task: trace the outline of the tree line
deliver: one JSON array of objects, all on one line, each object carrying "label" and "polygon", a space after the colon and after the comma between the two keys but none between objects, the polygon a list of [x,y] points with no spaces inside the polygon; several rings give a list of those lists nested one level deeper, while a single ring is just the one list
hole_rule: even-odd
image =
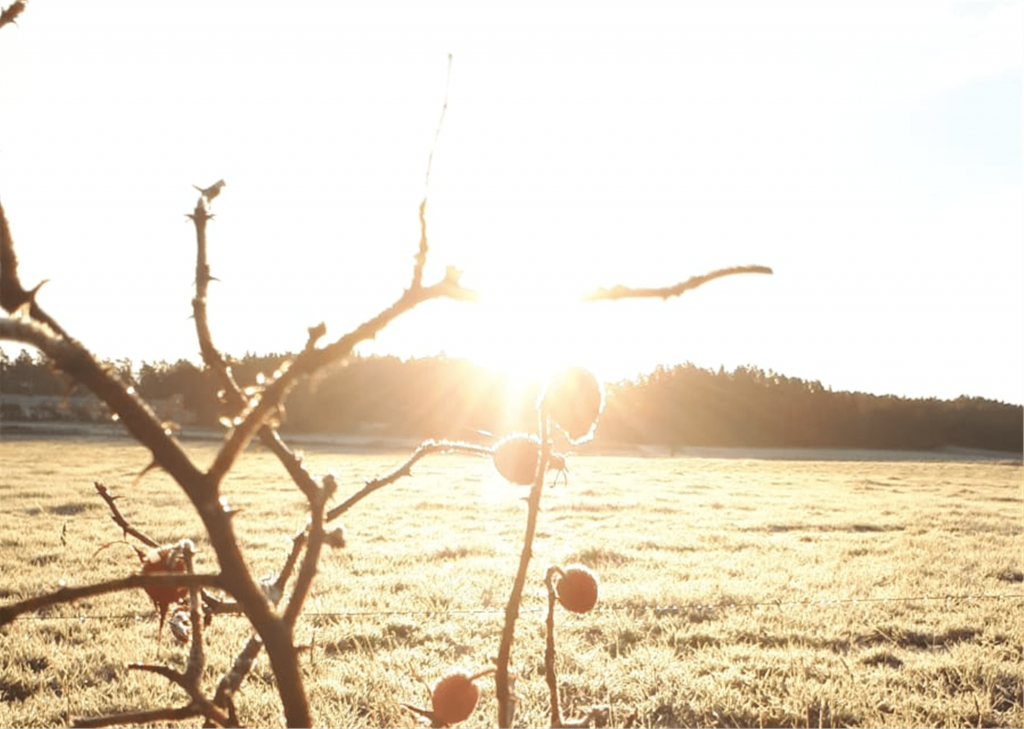
[{"label": "tree line", "polygon": [[[731,371],[706,369],[687,363],[609,385],[597,443],[651,443],[677,449],[692,446],[932,449],[948,446],[1024,452],[1024,413],[1021,406],[966,395],[950,400],[833,391],[820,384],[744,365]],[[539,384],[516,384],[509,376],[464,360],[435,357],[405,360],[388,356],[350,359],[346,364],[313,379],[301,381],[288,398],[281,430],[297,433],[375,433],[385,437],[478,439],[480,432],[500,434],[533,428]],[[216,428],[220,416],[216,386],[208,374],[184,358],[176,362],[143,363],[136,367],[128,359],[108,363],[150,403],[177,398],[188,425]],[[0,350],[0,395],[54,396],[73,402],[79,394],[41,359],[23,351],[12,359]],[[257,355],[250,353],[234,361],[231,368],[240,385],[256,387],[290,359],[286,354]],[[2,420],[91,419],[86,409],[48,407],[34,410],[9,398],[3,404]]]}]

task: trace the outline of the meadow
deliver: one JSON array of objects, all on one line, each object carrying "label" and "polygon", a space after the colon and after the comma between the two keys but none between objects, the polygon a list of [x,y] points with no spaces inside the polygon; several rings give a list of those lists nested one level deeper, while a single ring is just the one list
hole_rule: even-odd
[{"label": "meadow", "polygon": [[[1024,727],[1024,511],[1021,461],[868,460],[842,461],[574,456],[566,482],[548,480],[513,657],[520,700],[516,726],[547,726],[548,701],[543,668],[546,567],[580,562],[595,569],[601,580],[598,609],[586,615],[556,614],[557,660],[564,716],[584,715],[595,703],[611,706],[610,724],[620,727],[634,711],[637,726],[865,726]],[[422,726],[402,704],[429,706],[428,687],[453,668],[485,669],[496,652],[506,599],[522,543],[526,489],[505,483],[487,459],[440,454],[422,460],[407,477],[364,500],[344,517],[348,545],[326,553],[305,615],[296,628],[312,710],[319,726]],[[211,557],[198,520],[178,488],[160,472],[132,483],[149,461],[147,451],[130,441],[9,438],[0,443],[0,605],[56,588],[123,576],[139,566],[92,484],[100,480],[118,495],[128,520],[163,543],[190,537],[198,545],[197,570]],[[160,660],[182,667],[187,653],[165,631],[158,647],[156,614],[146,594],[137,591],[88,599],[23,616],[0,630],[0,726],[61,726],[73,717],[181,702],[182,696],[159,676],[127,670],[128,662]],[[253,449],[242,458],[224,486],[248,560],[257,574],[276,572],[305,516],[305,502],[271,454]],[[344,496],[404,461],[405,453],[352,454],[310,448],[305,461],[314,473],[335,472]],[[265,727],[283,724],[269,666],[262,657],[236,699],[242,720]],[[218,615],[207,632],[210,683],[225,670],[248,635],[244,619]],[[494,724],[494,689],[485,680],[480,704],[467,726]],[[201,465],[211,461],[212,443],[185,444]]]}]

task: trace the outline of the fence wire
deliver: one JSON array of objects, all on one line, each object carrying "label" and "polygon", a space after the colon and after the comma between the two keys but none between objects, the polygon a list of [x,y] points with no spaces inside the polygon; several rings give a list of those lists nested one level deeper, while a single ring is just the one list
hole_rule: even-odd
[{"label": "fence wire", "polygon": [[[687,615],[761,608],[810,607],[833,608],[856,605],[921,603],[938,605],[978,601],[1018,601],[1024,604],[1024,593],[985,593],[854,598],[825,598],[798,600],[776,600],[738,601],[726,603],[686,603],[667,605],[648,605],[626,604],[595,607],[592,613],[626,613],[634,615],[651,614],[656,616],[669,615]],[[351,619],[373,617],[412,617],[435,618],[453,616],[477,616],[504,615],[505,607],[431,610],[396,610],[304,611],[300,620],[319,619]],[[18,617],[17,621],[53,621],[62,622],[96,620],[144,620],[152,614],[134,612],[118,614],[82,614],[75,616],[23,615]],[[519,614],[544,613],[547,607],[520,607]],[[218,620],[229,617],[244,618],[242,613],[224,613],[216,616]]]}]

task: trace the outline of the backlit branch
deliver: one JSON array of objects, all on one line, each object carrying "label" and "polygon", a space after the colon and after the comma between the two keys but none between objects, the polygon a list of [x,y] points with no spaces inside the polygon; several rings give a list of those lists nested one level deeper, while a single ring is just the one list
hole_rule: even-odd
[{"label": "backlit branch", "polygon": [[148,724],[165,725],[171,721],[178,721],[204,715],[203,708],[192,705],[174,709],[168,708],[136,711],[91,718],[80,718],[72,721],[70,726],[83,729],[90,729],[115,725],[140,724]]},{"label": "backlit branch", "polygon": [[658,298],[667,299],[697,288],[713,280],[733,275],[754,273],[761,274],[773,274],[772,269],[765,266],[752,265],[748,266],[739,266],[720,269],[701,275],[692,277],[682,282],[666,287],[644,288],[634,288],[621,285],[617,285],[610,288],[598,288],[582,296],[583,301],[596,301],[617,300],[629,298]]},{"label": "backlit branch", "polygon": [[70,602],[89,597],[136,588],[157,587],[198,587],[223,588],[223,582],[220,574],[136,574],[114,580],[76,587],[64,587],[50,593],[0,607],[0,626],[11,622],[20,615],[36,611],[46,607]]},{"label": "backlit branch", "polygon": [[[306,549],[295,583],[283,616],[285,623],[293,628],[301,613],[302,607],[311,587],[317,572],[317,567],[324,544],[327,538],[324,528],[324,511],[327,503],[337,489],[337,483],[333,475],[328,475],[323,480],[323,486],[318,490],[316,499],[310,503],[311,512]],[[343,546],[344,542],[342,537],[339,546]]]},{"label": "backlit branch", "polygon": [[[17,300],[15,312],[27,311],[40,321],[26,321],[23,316],[15,319],[0,319],[0,336],[36,346],[60,369],[89,389],[119,417],[135,440],[152,451],[152,461],[172,476],[192,503],[203,523],[221,568],[221,574],[201,584],[217,586],[229,593],[243,606],[247,617],[264,642],[275,675],[286,719],[290,725],[307,726],[311,720],[291,631],[272,610],[249,571],[233,528],[230,511],[224,509],[218,498],[218,482],[200,471],[147,405],[107,367],[98,362],[87,349],[46,318],[34,314],[36,309],[33,301]],[[3,265],[0,281],[8,298],[25,293],[17,277],[13,241],[1,208],[0,255]],[[76,596],[122,588],[115,583],[114,588],[101,585],[84,588]],[[54,596],[43,596],[44,604],[66,601],[68,592],[58,591]],[[15,616],[29,608],[7,606],[0,612],[0,616]],[[128,586],[141,585],[136,575],[123,583]]]},{"label": "backlit branch", "polygon": [[122,528],[125,535],[129,534],[148,546],[155,549],[159,548],[160,544],[147,535],[130,524],[121,513],[115,502],[118,497],[111,495],[108,489],[103,483],[96,481],[94,487],[107,504],[112,514],[112,518],[117,525]]},{"label": "backlit branch", "polygon": [[238,409],[242,405],[240,389],[231,374],[223,356],[214,344],[208,321],[206,304],[209,284],[212,279],[207,253],[206,223],[214,216],[209,210],[212,198],[218,195],[225,182],[221,180],[207,191],[202,191],[193,213],[187,216],[193,221],[196,230],[197,248],[195,283],[196,293],[192,303],[193,313],[201,354],[204,362],[217,378],[221,389],[238,395]]},{"label": "backlit branch", "polygon": [[418,250],[416,255],[411,288],[416,289],[421,287],[423,274],[429,249],[425,213],[430,184],[430,177],[433,157],[447,110],[448,100],[448,92],[451,78],[452,56],[449,53],[445,93],[440,116],[427,162],[425,178],[425,196],[419,207],[419,218],[421,234]]},{"label": "backlit branch", "polygon": [[511,651],[514,638],[514,633],[529,564],[531,559],[544,480],[551,454],[550,432],[551,428],[546,405],[542,402],[539,408],[539,423],[540,449],[534,479],[527,501],[527,521],[519,564],[511,592],[505,607],[505,620],[496,661],[495,683],[497,703],[497,722],[499,727],[506,729],[513,726],[516,708],[516,698],[513,691],[514,675],[510,669]]},{"label": "backlit branch", "polygon": [[[196,230],[197,250],[195,287],[196,292],[192,305],[197,335],[204,363],[217,379],[232,418],[248,406],[248,398],[235,380],[225,359],[214,343],[208,320],[207,296],[209,283],[214,279],[211,274],[207,251],[207,222],[214,217],[209,211],[212,199],[219,194],[225,183],[222,179],[209,188],[202,190],[193,213],[188,216],[193,222]],[[296,485],[309,501],[316,497],[317,483],[302,465],[301,460],[283,441],[275,430],[265,425],[260,426],[258,434],[263,445],[274,453]],[[314,335],[315,328],[310,331],[310,343],[315,342]]]},{"label": "backlit branch", "polygon": [[475,301],[478,297],[476,293],[461,286],[457,269],[449,268],[444,279],[430,286],[407,289],[395,303],[330,345],[321,349],[308,349],[296,356],[292,363],[267,385],[257,403],[246,413],[220,450],[209,471],[209,476],[218,483],[231,467],[238,455],[247,445],[257,430],[277,409],[292,387],[301,377],[311,375],[321,368],[350,356],[356,345],[373,338],[395,319],[429,300],[445,298],[464,301]]},{"label": "backlit branch", "polygon": [[16,0],[16,1],[4,9],[0,14],[0,27],[3,27],[9,23],[16,24],[16,19],[26,7],[26,0]]},{"label": "backlit branch", "polygon": [[[18,275],[18,261],[14,248],[13,239],[3,207],[0,202],[0,304],[8,313],[13,315],[18,312],[23,312],[33,319],[46,325],[52,332],[61,337],[67,336],[63,330],[35,301],[36,294],[45,281],[38,284],[31,290],[25,290]],[[19,3],[16,3],[3,12],[10,12]]]},{"label": "backlit branch", "polygon": [[366,482],[364,487],[337,506],[329,510],[326,514],[326,520],[330,521],[338,517],[364,498],[383,487],[395,482],[403,477],[411,476],[411,469],[414,464],[428,455],[439,453],[463,453],[490,456],[492,452],[491,448],[464,442],[427,440],[420,445],[407,460],[396,469],[385,476]]}]

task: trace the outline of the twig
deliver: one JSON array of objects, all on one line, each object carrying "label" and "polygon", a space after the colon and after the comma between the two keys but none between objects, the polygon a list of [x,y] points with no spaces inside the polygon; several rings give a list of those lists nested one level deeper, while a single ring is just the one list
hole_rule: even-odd
[{"label": "twig", "polygon": [[112,519],[123,531],[125,535],[131,535],[146,545],[157,550],[161,545],[150,537],[131,525],[121,513],[115,502],[118,497],[113,496],[102,482],[94,481],[94,487],[107,504],[112,514]]},{"label": "twig", "polygon": [[337,482],[331,474],[323,478],[323,486],[318,490],[317,497],[310,505],[311,513],[307,545],[295,584],[284,612],[283,621],[292,629],[301,613],[303,604],[310,590],[317,571],[317,567],[325,539],[324,524],[324,513],[325,505],[337,489]]},{"label": "twig", "polygon": [[773,274],[772,269],[765,266],[751,265],[749,266],[739,266],[720,269],[701,275],[692,277],[682,282],[666,287],[644,288],[633,288],[621,285],[617,285],[610,288],[598,288],[582,296],[583,301],[597,301],[616,300],[628,298],[660,298],[665,299],[676,296],[697,288],[713,280],[733,275],[754,273],[763,274]]},{"label": "twig", "polygon": [[[199,592],[193,584],[189,589],[191,632],[191,644],[189,656],[184,673],[164,665],[148,664],[129,664],[128,669],[157,674],[183,689],[189,696],[190,702],[187,706],[176,709],[169,707],[142,713],[109,715],[86,720],[85,724],[76,721],[75,725],[103,726],[125,723],[137,723],[180,718],[183,712],[193,712],[186,716],[202,715],[209,723],[226,726],[232,719],[202,693],[201,681],[205,663],[203,644],[203,623],[201,618]],[[188,540],[182,540],[181,547],[187,575],[193,575],[193,544]]]},{"label": "twig", "polygon": [[509,665],[515,628],[532,550],[544,481],[551,450],[549,417],[543,402],[539,409],[540,450],[535,477],[527,501],[527,522],[519,565],[510,596],[506,604],[504,625],[499,647],[495,677],[498,708],[498,726],[502,729],[512,727],[515,710],[515,698],[512,694],[509,677]]},{"label": "twig", "polygon": [[[201,614],[199,590],[193,585],[189,589],[189,601],[191,632],[191,645],[187,665],[183,677],[188,686],[187,690],[194,701],[202,697],[200,682],[206,662],[203,646],[203,638],[204,626]],[[194,547],[190,540],[182,540],[182,550],[187,574],[194,574],[193,561]]]},{"label": "twig", "polygon": [[[240,395],[239,389],[221,353],[214,344],[208,322],[206,302],[209,284],[212,279],[207,253],[207,241],[206,232],[207,222],[214,217],[209,211],[210,201],[205,191],[201,191],[193,213],[186,216],[193,221],[196,232],[197,248],[195,282],[196,292],[192,302],[193,312],[201,354],[204,362],[219,380],[220,389]],[[219,193],[220,186],[214,186]]]},{"label": "twig", "polygon": [[[0,305],[10,314],[25,310],[33,320],[43,323],[54,333],[63,338],[68,336],[54,319],[41,309],[35,300],[35,295],[42,283],[29,291],[25,290],[18,275],[18,261],[14,248],[13,237],[1,202],[0,205]],[[16,2],[4,11],[5,15],[11,12],[20,3]],[[18,9],[14,17],[22,10]],[[20,7],[24,7],[23,2]]]},{"label": "twig", "polygon": [[0,13],[0,28],[9,23],[16,24],[16,19],[24,10],[26,6],[26,0],[17,0]]},{"label": "twig", "polygon": [[478,297],[476,293],[459,285],[459,271],[449,268],[444,279],[430,286],[406,290],[397,301],[332,344],[321,349],[305,350],[296,357],[289,368],[268,384],[258,402],[244,416],[242,421],[233,431],[218,453],[207,475],[216,482],[220,481],[259,428],[276,410],[298,379],[312,374],[323,367],[349,356],[356,345],[374,337],[395,319],[426,301],[443,298],[474,302]]},{"label": "twig", "polygon": [[419,207],[419,219],[421,231],[421,238],[415,260],[411,289],[417,289],[421,287],[423,274],[428,254],[428,239],[426,227],[426,218],[425,213],[427,201],[429,196],[430,178],[433,157],[443,124],[447,108],[451,75],[452,55],[449,53],[445,90],[441,112],[426,166],[424,197]]},{"label": "twig", "polygon": [[174,684],[187,691],[186,683],[184,678],[184,674],[168,666],[159,664],[152,664],[130,663],[127,668],[135,671],[153,673],[162,677]]},{"label": "twig", "polygon": [[114,725],[133,724],[148,724],[165,725],[169,722],[182,720],[204,715],[202,708],[191,704],[185,707],[156,709],[140,711],[134,711],[91,718],[75,719],[70,726],[84,729],[92,729]]},{"label": "twig", "polygon": [[545,583],[548,595],[548,610],[546,620],[546,641],[544,662],[546,682],[549,688],[550,700],[550,721],[553,728],[561,726],[557,681],[555,669],[555,652],[554,619],[556,596],[552,578],[557,574],[562,574],[562,569],[556,566],[549,567],[545,576]]},{"label": "twig", "polygon": [[[207,191],[202,189],[194,211],[189,217],[195,225],[197,242],[196,278],[196,293],[192,303],[198,341],[205,365],[213,372],[227,401],[228,409],[232,417],[247,407],[247,398],[233,376],[227,362],[214,343],[208,320],[207,296],[209,282],[213,280],[208,260],[206,231],[207,223],[213,216],[209,212],[210,198]],[[276,430],[265,425],[257,431],[261,442],[276,456],[297,486],[307,499],[313,498],[317,488],[315,481],[302,465],[301,461],[281,439]],[[310,329],[307,349],[311,349],[316,340],[323,335],[325,328],[321,325]],[[214,190],[217,195],[224,184],[222,180],[207,190]]]},{"label": "twig", "polygon": [[450,453],[454,452],[489,456],[493,453],[490,448],[465,442],[441,440],[443,441],[426,440],[422,443],[405,462],[393,471],[385,476],[366,482],[363,488],[348,498],[341,504],[329,510],[326,514],[325,520],[329,522],[338,517],[364,498],[381,488],[395,482],[403,477],[411,476],[411,469],[414,464],[428,455],[436,453]]},{"label": "twig", "polygon": [[71,602],[88,597],[136,588],[157,587],[200,587],[223,588],[223,579],[221,574],[193,574],[155,573],[151,574],[137,574],[113,580],[76,587],[63,587],[53,592],[0,607],[0,626],[11,622],[20,615],[54,605]]},{"label": "twig", "polygon": [[245,677],[251,669],[263,645],[258,635],[252,635],[236,658],[230,670],[221,677],[213,700],[215,705],[228,710],[233,723],[237,724],[237,718],[233,701],[233,696],[238,690]]},{"label": "twig", "polygon": [[[254,635],[247,642],[236,658],[230,670],[221,677],[213,701],[215,705],[228,711],[233,724],[237,725],[233,696],[252,667],[263,645],[258,635]],[[308,539],[308,528],[303,528],[292,539],[292,547],[276,579],[269,589],[269,598],[272,604],[277,605],[283,593],[284,587],[291,575],[300,554]],[[218,613],[234,613],[243,612],[238,603],[217,601],[213,610]],[[210,603],[208,596],[203,595],[209,609]]]},{"label": "twig", "polygon": [[71,337],[60,335],[50,324],[24,319],[0,318],[0,338],[29,344],[40,350],[60,369],[87,387],[117,415],[133,437],[151,451],[154,461],[172,476],[196,507],[201,517],[206,521],[215,516],[220,510],[215,493],[205,488],[205,477],[194,465],[178,443],[165,430],[163,425],[146,403],[119,381],[109,368],[96,360],[92,353]]}]

